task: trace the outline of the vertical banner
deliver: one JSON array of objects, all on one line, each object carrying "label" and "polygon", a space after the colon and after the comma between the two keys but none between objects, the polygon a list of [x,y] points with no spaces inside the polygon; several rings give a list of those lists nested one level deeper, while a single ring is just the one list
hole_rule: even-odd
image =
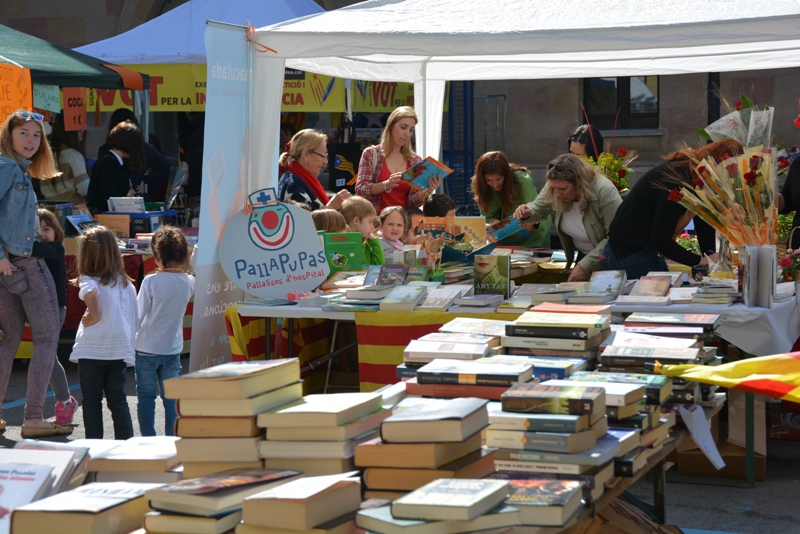
[{"label": "vertical banner", "polygon": [[231,218],[244,206],[247,110],[248,52],[245,28],[208,22],[205,33],[207,56],[207,92],[203,159],[200,224],[197,260],[190,365],[192,371],[220,364],[231,360],[231,352],[227,336],[224,317],[227,307],[243,299],[243,292],[230,281],[220,266],[219,257],[219,245],[224,231]]}]

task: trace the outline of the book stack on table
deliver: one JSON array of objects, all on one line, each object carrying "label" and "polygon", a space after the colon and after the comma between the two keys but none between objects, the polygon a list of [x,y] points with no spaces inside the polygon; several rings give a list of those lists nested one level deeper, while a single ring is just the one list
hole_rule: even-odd
[{"label": "book stack on table", "polygon": [[176,443],[180,438],[173,436],[154,436],[152,437],[133,437],[123,441],[118,441],[116,446],[100,452],[91,454],[87,464],[88,471],[93,473],[93,480],[97,482],[112,482],[116,481],[135,482],[162,483],[174,482],[183,479],[183,467],[179,465],[180,461],[177,455]]},{"label": "book stack on table", "polygon": [[494,471],[492,452],[481,448],[481,430],[488,425],[487,401],[475,398],[435,399],[407,397],[397,405],[394,414],[381,423],[380,436],[357,445],[355,449],[355,466],[364,468],[365,497],[394,499],[410,491],[415,490],[434,480],[442,478],[483,478]]},{"label": "book stack on table", "polygon": [[299,400],[258,415],[257,424],[260,428],[266,428],[266,440],[258,442],[258,451],[267,467],[302,470],[306,475],[331,475],[345,473],[354,469],[353,457],[356,445],[377,437],[380,424],[391,414],[391,410],[383,407],[381,393],[339,393],[322,395],[308,395]]},{"label": "book stack on table", "polygon": [[258,449],[258,443],[263,437],[263,430],[256,425],[257,414],[301,398],[302,388],[298,359],[291,359],[226,363],[164,381],[165,397],[177,400],[178,418],[176,422],[176,435],[182,438],[176,442],[178,458],[184,467],[184,478],[193,478],[233,468],[257,468],[263,465]]},{"label": "book stack on table", "polygon": [[[495,454],[495,467],[497,471],[492,477],[513,480],[536,479],[553,479],[583,482],[595,500],[602,495],[605,483],[614,475],[613,456],[593,452],[598,446],[598,441],[606,436],[608,429],[606,413],[606,393],[603,388],[591,385],[550,384],[553,380],[539,385],[517,384],[504,395],[500,405],[494,404],[490,407],[490,425],[486,432],[486,446],[498,448]],[[602,464],[596,463],[596,456],[603,460]]]},{"label": "book stack on table", "polygon": [[559,356],[588,359],[594,355],[603,340],[610,334],[609,317],[604,315],[577,313],[551,313],[532,310],[524,313],[505,327],[505,335],[501,337],[501,344],[510,354],[534,356]]}]

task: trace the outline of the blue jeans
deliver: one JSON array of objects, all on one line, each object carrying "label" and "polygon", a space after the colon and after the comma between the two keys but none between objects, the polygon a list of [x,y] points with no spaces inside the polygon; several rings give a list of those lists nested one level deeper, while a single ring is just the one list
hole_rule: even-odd
[{"label": "blue jeans", "polygon": [[621,258],[617,258],[614,254],[610,244],[606,243],[602,255],[600,262],[601,270],[625,270],[629,280],[641,278],[651,271],[667,271],[668,267],[664,257],[651,251],[644,251]]},{"label": "blue jeans", "polygon": [[109,360],[79,359],[79,375],[81,390],[83,398],[82,405],[86,439],[103,439],[103,423],[102,400],[105,393],[107,405],[112,414],[115,439],[120,440],[126,440],[134,435],[133,427],[127,399],[124,389],[126,380],[125,375],[126,365],[124,360]]},{"label": "blue jeans", "polygon": [[181,370],[180,354],[168,355],[153,355],[137,352],[135,364],[136,382],[136,388],[138,400],[138,416],[140,429],[142,436],[157,436],[154,425],[155,411],[155,399],[160,394],[164,406],[165,416],[165,435],[170,436],[174,435],[174,428],[177,417],[176,406],[176,400],[164,398],[164,380],[178,377]]}]

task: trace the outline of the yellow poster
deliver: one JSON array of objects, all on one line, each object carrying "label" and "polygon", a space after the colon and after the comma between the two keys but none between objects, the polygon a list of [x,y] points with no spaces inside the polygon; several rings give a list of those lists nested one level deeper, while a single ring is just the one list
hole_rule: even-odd
[{"label": "yellow poster", "polygon": [[351,92],[353,99],[352,106],[354,112],[390,112],[399,106],[414,106],[413,83],[401,82],[383,82],[354,80]]},{"label": "yellow poster", "polygon": [[[204,111],[206,95],[206,64],[191,64],[153,65],[126,65],[126,67],[150,75],[150,93],[149,106],[151,111]],[[132,91],[128,90],[106,89],[94,89],[89,91],[87,106],[89,110],[95,110],[98,100],[101,111],[108,111],[123,107],[132,108]]]},{"label": "yellow poster", "polygon": [[343,80],[319,74],[289,69],[285,69],[284,86],[281,108],[283,112],[299,111],[310,112],[343,112],[346,108],[346,95]]}]

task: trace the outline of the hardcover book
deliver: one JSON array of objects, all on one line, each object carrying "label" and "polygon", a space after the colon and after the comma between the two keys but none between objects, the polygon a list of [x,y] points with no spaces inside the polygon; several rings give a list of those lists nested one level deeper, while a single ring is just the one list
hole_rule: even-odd
[{"label": "hardcover book", "polygon": [[408,182],[414,188],[419,190],[428,188],[428,179],[438,176],[443,179],[454,171],[432,157],[428,156],[423,160],[404,171],[402,175],[402,179]]},{"label": "hardcover book", "polygon": [[330,274],[345,270],[361,270],[363,262],[363,252],[362,237],[359,232],[352,232],[330,233],[325,232],[323,235],[323,242],[325,253],[330,269]]},{"label": "hardcover book", "polygon": [[438,479],[394,501],[391,505],[392,516],[400,518],[432,520],[451,520],[470,521],[487,512],[501,503],[508,495],[508,482],[499,480],[479,479]]},{"label": "hardcover book", "polygon": [[605,413],[605,390],[599,387],[585,386],[554,386],[545,384],[536,384],[516,383],[502,397],[503,411],[546,413],[584,414]]},{"label": "hardcover book", "polygon": [[164,381],[164,393],[167,398],[176,399],[236,399],[245,398],[297,382],[300,378],[299,362],[297,358],[240,362],[230,362],[203,369]]},{"label": "hardcover book", "polygon": [[503,299],[509,299],[511,290],[510,275],[511,272],[509,255],[475,255],[475,280],[474,284],[475,288],[475,295],[482,295],[486,294],[497,295],[502,295]]}]

